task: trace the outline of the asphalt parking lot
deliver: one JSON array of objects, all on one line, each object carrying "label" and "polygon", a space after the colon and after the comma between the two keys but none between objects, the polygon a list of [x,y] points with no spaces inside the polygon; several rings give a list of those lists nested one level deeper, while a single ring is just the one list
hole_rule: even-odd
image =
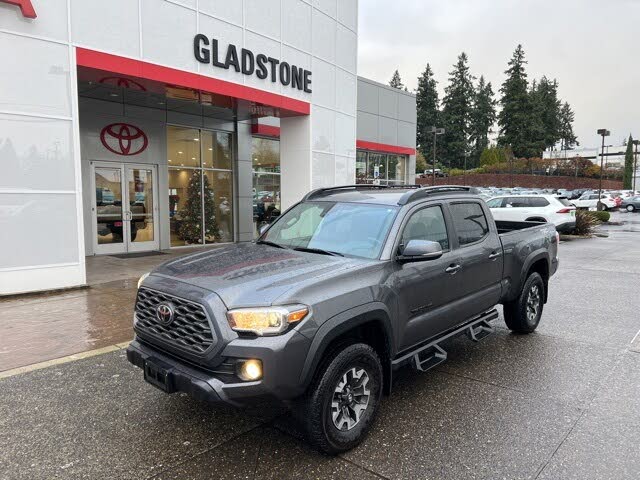
[{"label": "asphalt parking lot", "polygon": [[626,224],[607,228],[609,237],[563,242],[560,247],[561,268],[551,281],[550,297],[537,333],[527,336],[514,336],[497,321],[495,334],[475,345],[463,337],[449,342],[449,361],[434,371],[420,374],[404,369],[396,380],[392,395],[384,400],[376,426],[362,445],[347,454],[333,458],[319,454],[303,442],[285,410],[243,411],[201,404],[182,394],[168,396],[143,382],[141,371],[127,363],[123,349],[0,379],[0,479],[88,478],[93,479],[317,478],[524,479],[638,479],[640,473],[640,214],[614,214]]}]

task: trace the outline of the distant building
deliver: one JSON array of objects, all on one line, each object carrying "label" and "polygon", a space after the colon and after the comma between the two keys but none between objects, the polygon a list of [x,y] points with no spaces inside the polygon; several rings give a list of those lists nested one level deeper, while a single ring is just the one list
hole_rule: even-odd
[{"label": "distant building", "polygon": [[[595,164],[600,165],[601,155],[601,148],[595,147],[593,148],[581,148],[569,150],[555,150],[543,152],[543,159],[570,159],[578,157],[589,160]],[[608,147],[605,146],[604,159],[605,168],[612,167],[623,167],[625,159],[626,145],[616,145]]]}]

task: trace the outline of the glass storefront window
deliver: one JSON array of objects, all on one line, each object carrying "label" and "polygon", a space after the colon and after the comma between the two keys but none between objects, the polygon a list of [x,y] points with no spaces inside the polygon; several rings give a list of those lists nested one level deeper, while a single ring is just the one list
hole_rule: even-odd
[{"label": "glass storefront window", "polygon": [[[171,246],[179,246],[229,242],[234,241],[233,218],[233,184],[231,134],[223,132],[217,132],[169,126],[167,136],[169,159],[168,177],[169,181],[169,212],[171,239]],[[181,162],[177,165],[171,155],[180,155],[180,151],[184,156],[188,151],[191,159],[196,158],[197,162],[193,160],[186,167]]]},{"label": "glass storefront window", "polygon": [[365,184],[378,183],[383,185],[404,184],[406,176],[406,169],[408,158],[406,155],[389,155],[381,153],[358,150],[356,160],[356,183],[361,184]]},{"label": "glass storefront window", "polygon": [[390,184],[400,184],[404,183],[405,179],[406,160],[406,156],[402,155],[388,155],[388,179]]},{"label": "glass storefront window", "polygon": [[179,169],[169,168],[169,207],[171,246],[181,246],[202,243],[202,201],[200,179],[201,171],[197,169]]},{"label": "glass storefront window", "polygon": [[171,167],[200,167],[201,148],[200,145],[200,133],[198,129],[194,129],[171,126],[167,126],[167,145],[168,165]]},{"label": "glass storefront window", "polygon": [[254,137],[252,143],[253,185],[253,201],[254,235],[257,236],[261,227],[272,222],[281,212],[280,156],[280,144],[278,140]]},{"label": "glass storefront window", "polygon": [[386,179],[386,163],[387,157],[385,154],[375,153],[368,153],[368,162],[367,177],[374,180],[378,178],[381,182]]},{"label": "glass storefront window", "polygon": [[202,166],[205,168],[212,168],[230,170],[232,166],[231,135],[223,132],[202,131]]},{"label": "glass storefront window", "polygon": [[205,170],[204,183],[204,213],[205,243],[233,242],[233,203],[232,177],[231,172],[225,171],[221,171]]},{"label": "glass storefront window", "polygon": [[356,183],[370,183],[366,180],[367,178],[367,152],[363,151],[357,151],[356,162]]}]

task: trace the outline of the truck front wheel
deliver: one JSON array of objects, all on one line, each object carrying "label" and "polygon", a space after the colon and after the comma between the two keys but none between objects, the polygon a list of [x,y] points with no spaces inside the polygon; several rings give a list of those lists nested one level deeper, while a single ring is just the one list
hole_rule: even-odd
[{"label": "truck front wheel", "polygon": [[537,328],[542,314],[544,303],[544,283],[542,278],[538,272],[532,272],[526,280],[519,296],[516,300],[504,304],[503,309],[505,321],[508,328],[517,333],[527,334],[532,332]]},{"label": "truck front wheel", "polygon": [[350,450],[360,443],[372,425],[376,415],[380,401],[382,389],[382,369],[379,357],[368,344],[356,343],[347,346],[341,350],[331,354],[314,381],[302,402],[300,416],[309,441],[326,453],[333,455]]}]

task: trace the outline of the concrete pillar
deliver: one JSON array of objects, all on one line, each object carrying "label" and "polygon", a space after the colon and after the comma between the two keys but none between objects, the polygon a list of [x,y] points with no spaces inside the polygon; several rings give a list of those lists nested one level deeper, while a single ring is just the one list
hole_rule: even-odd
[{"label": "concrete pillar", "polygon": [[301,116],[297,117],[282,118],[280,122],[280,148],[281,178],[281,211],[285,210],[300,200],[312,187],[312,156],[311,133],[311,116]]},{"label": "concrete pillar", "polygon": [[251,124],[249,120],[244,121],[240,121],[236,123],[236,152],[234,169],[235,177],[235,185],[236,239],[241,242],[252,241],[254,237],[253,228],[253,185],[252,162],[251,154],[252,152],[252,143]]}]

